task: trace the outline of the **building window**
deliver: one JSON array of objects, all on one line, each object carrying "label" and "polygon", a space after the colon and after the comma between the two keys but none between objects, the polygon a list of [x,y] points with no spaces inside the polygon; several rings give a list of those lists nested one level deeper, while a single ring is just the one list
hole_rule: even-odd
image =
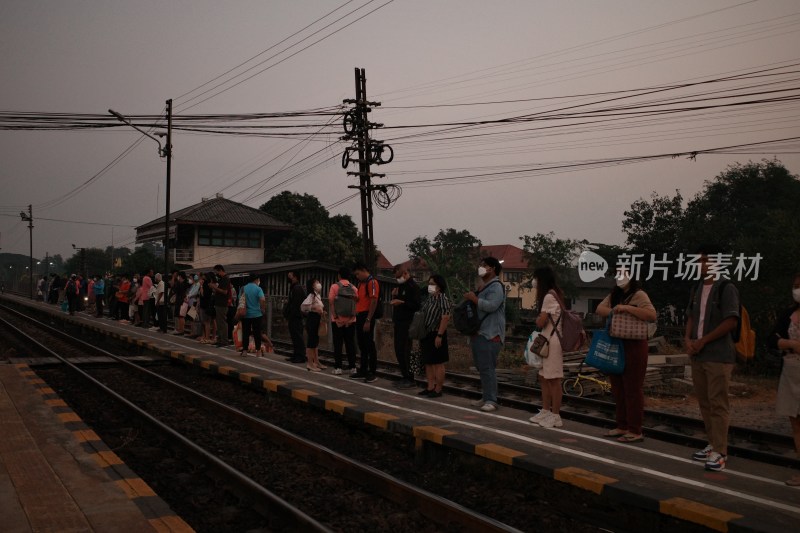
[{"label": "building window", "polygon": [[503,273],[505,282],[516,283],[520,283],[522,280],[522,272],[507,271]]},{"label": "building window", "polygon": [[261,248],[261,230],[208,227],[198,227],[198,245],[203,246],[237,247],[244,248]]}]

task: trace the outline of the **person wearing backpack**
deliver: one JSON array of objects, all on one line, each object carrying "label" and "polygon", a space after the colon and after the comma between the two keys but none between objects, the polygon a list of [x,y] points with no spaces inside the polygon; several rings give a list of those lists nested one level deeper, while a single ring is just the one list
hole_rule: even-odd
[{"label": "person wearing backpack", "polygon": [[559,339],[563,331],[562,320],[564,312],[563,293],[559,286],[553,269],[547,265],[534,270],[532,283],[537,295],[536,307],[539,312],[535,322],[541,333],[548,341],[547,357],[543,358],[543,363],[538,375],[541,390],[542,402],[542,408],[539,413],[529,419],[534,425],[545,428],[562,427],[563,422],[560,416],[560,410],[562,401],[563,357],[563,349]]},{"label": "person wearing backpack", "polygon": [[[779,314],[774,330],[768,340],[769,349],[782,351],[782,367],[780,376],[776,401],[776,413],[781,416],[788,416],[791,425],[796,453],[800,456],[800,271],[794,275],[792,289],[793,304]],[[800,487],[800,473],[785,481],[787,486]]]},{"label": "person wearing backpack", "polygon": [[398,388],[416,388],[416,382],[410,368],[411,352],[411,341],[409,333],[410,327],[414,314],[421,306],[420,290],[417,283],[410,274],[407,267],[398,264],[394,269],[394,274],[399,285],[391,290],[392,298],[390,302],[393,307],[394,339],[394,347],[397,360],[403,379],[395,383]]},{"label": "person wearing backpack", "polygon": [[[622,374],[609,374],[616,411],[616,427],[602,436],[609,438],[615,438],[622,443],[634,443],[643,441],[642,428],[644,412],[644,381],[647,369],[649,348],[648,339],[623,339],[625,366]],[[604,318],[608,317],[612,312],[616,315],[628,314],[635,318],[645,322],[654,322],[658,315],[648,296],[642,289],[639,280],[631,279],[628,272],[623,270],[616,276],[616,286],[611,292],[596,308],[596,313]]]},{"label": "person wearing backpack", "polygon": [[328,292],[329,308],[331,313],[333,345],[334,349],[334,364],[333,375],[342,375],[342,351],[343,345],[346,350],[349,368],[352,374],[356,372],[355,338],[356,304],[358,297],[357,291],[349,280],[350,270],[346,267],[341,267],[338,272],[338,281],[332,284]]},{"label": "person wearing backpack", "polygon": [[483,288],[477,292],[469,292],[464,294],[464,299],[470,301],[476,307],[479,324],[478,332],[470,338],[470,343],[474,364],[480,375],[482,394],[482,399],[472,403],[473,406],[478,407],[485,412],[492,412],[498,410],[496,367],[498,357],[504,343],[506,323],[505,316],[505,288],[498,278],[503,268],[496,258],[490,256],[482,259],[478,269],[478,275],[484,283]]},{"label": "person wearing backpack", "polygon": [[740,315],[740,300],[737,288],[727,280],[719,279],[712,273],[709,248],[704,247],[698,250],[700,270],[702,282],[692,289],[688,308],[684,342],[691,362],[692,380],[708,439],[707,446],[693,454],[692,459],[705,462],[705,470],[720,471],[725,470],[727,457],[727,438],[730,416],[728,392],[732,371],[737,358],[732,334],[737,327]]}]

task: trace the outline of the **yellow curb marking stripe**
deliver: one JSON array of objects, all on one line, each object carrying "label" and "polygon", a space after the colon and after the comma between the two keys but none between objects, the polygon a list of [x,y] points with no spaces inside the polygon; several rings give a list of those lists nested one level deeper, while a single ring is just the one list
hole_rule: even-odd
[{"label": "yellow curb marking stripe", "polygon": [[277,392],[279,386],[285,385],[285,382],[276,380],[263,380],[263,388],[268,390],[271,392]]},{"label": "yellow curb marking stripe", "polygon": [[26,369],[30,367],[25,363],[19,363],[14,365],[14,367],[18,369]]},{"label": "yellow curb marking stripe", "polygon": [[325,410],[334,412],[340,415],[343,415],[346,408],[349,407],[353,407],[357,404],[355,404],[341,400],[327,400],[325,403]]},{"label": "yellow curb marking stripe", "polygon": [[123,490],[129,499],[134,499],[142,497],[149,497],[156,496],[156,493],[140,478],[134,478],[130,479],[124,479],[116,480],[115,484]]},{"label": "yellow curb marking stripe", "polygon": [[200,362],[201,369],[202,368],[207,370],[210,369],[212,365],[217,365],[216,361],[210,360],[205,360]]},{"label": "yellow curb marking stripe", "polygon": [[364,423],[372,425],[380,428],[385,430],[388,429],[388,423],[393,420],[397,420],[399,417],[391,414],[379,412],[369,412],[364,415]]},{"label": "yellow curb marking stripe", "polygon": [[104,468],[108,466],[119,465],[124,464],[122,460],[113,452],[109,451],[102,451],[95,454],[92,454],[92,456],[101,467]]},{"label": "yellow curb marking stripe", "polygon": [[660,512],[672,516],[699,524],[713,529],[717,531],[728,532],[728,522],[742,517],[741,515],[682,498],[674,497],[660,502]]},{"label": "yellow curb marking stripe", "polygon": [[186,362],[192,364],[193,364],[195,360],[199,359],[199,356],[193,355],[183,355],[182,359]]},{"label": "yellow curb marking stripe", "polygon": [[75,422],[80,422],[81,418],[77,414],[73,412],[69,412],[65,413],[60,413],[57,415],[59,419],[62,423]]},{"label": "yellow curb marking stripe", "polygon": [[150,519],[149,522],[159,533],[172,533],[195,532],[186,522],[184,522],[180,517],[173,515],[158,518]]},{"label": "yellow curb marking stripe", "polygon": [[292,391],[292,398],[297,400],[302,401],[307,403],[310,396],[318,396],[318,393],[314,391],[303,389],[296,389]]},{"label": "yellow curb marking stripe", "polygon": [[255,373],[244,373],[239,375],[239,379],[243,382],[248,384],[252,383],[252,379],[260,377],[260,375]]},{"label": "yellow curb marking stripe", "polygon": [[51,400],[46,400],[45,402],[48,406],[55,407],[67,407],[67,404],[61,399],[49,399]]},{"label": "yellow curb marking stripe", "polygon": [[37,389],[39,393],[39,394],[43,395],[54,394],[55,392],[52,388],[48,387],[42,387]]},{"label": "yellow curb marking stripe", "polygon": [[31,384],[37,385],[46,383],[45,382],[45,381],[40,378],[33,378],[35,379],[30,379],[27,381]]},{"label": "yellow curb marking stripe", "polygon": [[601,475],[584,469],[573,467],[568,467],[554,470],[554,478],[559,481],[565,482],[600,495],[602,493],[604,486],[619,481],[616,479]]},{"label": "yellow curb marking stripe", "polygon": [[482,457],[498,462],[509,465],[513,464],[513,458],[525,455],[525,453],[520,451],[494,444],[481,444],[475,446],[475,454]]},{"label": "yellow curb marking stripe", "polygon": [[433,426],[417,426],[413,428],[413,436],[416,438],[426,440],[441,445],[443,441],[443,437],[455,434],[457,432]]},{"label": "yellow curb marking stripe", "polygon": [[73,436],[80,442],[96,442],[101,440],[95,432],[91,430],[78,430],[73,432]]},{"label": "yellow curb marking stripe", "polygon": [[217,373],[228,376],[231,372],[234,372],[238,370],[234,367],[226,366],[222,366],[217,369]]}]

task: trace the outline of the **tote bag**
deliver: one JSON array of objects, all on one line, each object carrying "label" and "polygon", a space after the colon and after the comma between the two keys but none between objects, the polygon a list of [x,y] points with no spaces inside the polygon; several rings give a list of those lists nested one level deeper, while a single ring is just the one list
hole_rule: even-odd
[{"label": "tote bag", "polygon": [[641,340],[648,339],[649,335],[648,323],[630,314],[624,313],[611,313],[610,332],[611,337],[622,339]]},{"label": "tote bag", "polygon": [[601,372],[608,374],[619,374],[623,373],[625,365],[624,347],[622,339],[611,337],[607,327],[596,332],[593,336],[592,342],[586,359],[585,364],[596,368]]}]

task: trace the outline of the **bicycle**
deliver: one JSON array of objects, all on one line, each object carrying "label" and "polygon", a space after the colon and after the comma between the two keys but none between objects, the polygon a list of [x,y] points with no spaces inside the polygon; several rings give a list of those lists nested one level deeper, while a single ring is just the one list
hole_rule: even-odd
[{"label": "bicycle", "polygon": [[592,382],[600,386],[601,390],[604,394],[611,392],[611,385],[608,381],[594,377],[588,374],[582,374],[582,368],[585,362],[581,362],[577,375],[578,376],[564,380],[562,384],[563,393],[569,396],[582,397],[584,392],[584,388],[581,381],[587,381]]}]

